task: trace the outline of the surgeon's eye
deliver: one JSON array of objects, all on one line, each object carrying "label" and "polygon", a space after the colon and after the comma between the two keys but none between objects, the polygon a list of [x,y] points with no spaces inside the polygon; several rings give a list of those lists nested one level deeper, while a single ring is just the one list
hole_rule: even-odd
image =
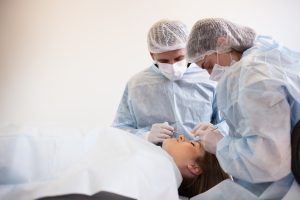
[{"label": "surgeon's eye", "polygon": [[196,145],[192,142],[190,143],[194,146]]}]

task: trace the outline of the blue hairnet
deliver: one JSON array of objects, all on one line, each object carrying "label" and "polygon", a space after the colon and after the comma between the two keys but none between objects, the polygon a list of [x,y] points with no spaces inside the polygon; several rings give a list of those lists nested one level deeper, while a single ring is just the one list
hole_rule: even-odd
[{"label": "blue hairnet", "polygon": [[253,29],[236,24],[224,19],[218,18],[207,18],[209,19],[198,20],[194,25],[188,39],[187,46],[187,60],[190,62],[196,62],[202,59],[206,56],[216,52],[220,53],[224,53],[229,51],[232,49],[242,52],[247,49],[253,46],[256,35],[255,31]]},{"label": "blue hairnet", "polygon": [[148,33],[148,48],[151,53],[159,53],[176,50],[178,49],[185,48],[186,46],[187,39],[188,35],[188,30],[186,26],[186,25],[179,21],[165,20],[161,20],[153,24]]}]

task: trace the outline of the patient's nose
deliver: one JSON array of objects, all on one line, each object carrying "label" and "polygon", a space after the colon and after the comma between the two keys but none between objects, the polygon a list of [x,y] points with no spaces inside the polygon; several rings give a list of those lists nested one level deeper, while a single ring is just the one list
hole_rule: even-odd
[{"label": "patient's nose", "polygon": [[179,137],[179,141],[182,142],[184,142],[186,140],[184,136],[185,135],[180,135]]}]

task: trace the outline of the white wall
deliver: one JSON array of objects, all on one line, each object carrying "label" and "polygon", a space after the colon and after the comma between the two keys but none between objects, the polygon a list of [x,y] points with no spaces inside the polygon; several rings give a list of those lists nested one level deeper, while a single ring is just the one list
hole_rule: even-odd
[{"label": "white wall", "polygon": [[45,123],[52,122],[87,128],[110,125],[113,119],[126,82],[132,75],[148,66],[151,62],[147,48],[146,37],[149,27],[156,21],[162,18],[177,19],[182,20],[191,28],[194,22],[203,17],[223,17],[238,23],[253,27],[259,33],[271,35],[293,49],[300,51],[300,29],[299,25],[300,11],[300,0],[218,0],[150,0],[35,0],[14,0],[8,1],[0,0],[0,49],[1,117],[7,121],[22,122]]}]

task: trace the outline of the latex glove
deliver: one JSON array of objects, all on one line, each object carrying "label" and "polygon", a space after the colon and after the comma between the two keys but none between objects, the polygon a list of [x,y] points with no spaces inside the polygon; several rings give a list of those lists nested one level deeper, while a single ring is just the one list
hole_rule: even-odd
[{"label": "latex glove", "polygon": [[164,139],[172,138],[171,137],[173,134],[174,128],[167,123],[169,122],[166,122],[162,123],[156,123],[152,125],[151,129],[147,138],[147,140],[155,144],[162,142],[163,142]]},{"label": "latex glove", "polygon": [[204,133],[208,132],[206,131],[210,131],[214,129],[215,129],[214,125],[208,122],[201,122],[199,123],[193,128],[191,132],[194,136],[198,136],[202,137]]},{"label": "latex glove", "polygon": [[195,135],[193,136],[198,136],[198,138],[206,151],[211,153],[214,154],[216,153],[216,148],[217,144],[223,137],[223,135],[210,123],[200,123],[195,126],[195,128],[190,132]]}]

